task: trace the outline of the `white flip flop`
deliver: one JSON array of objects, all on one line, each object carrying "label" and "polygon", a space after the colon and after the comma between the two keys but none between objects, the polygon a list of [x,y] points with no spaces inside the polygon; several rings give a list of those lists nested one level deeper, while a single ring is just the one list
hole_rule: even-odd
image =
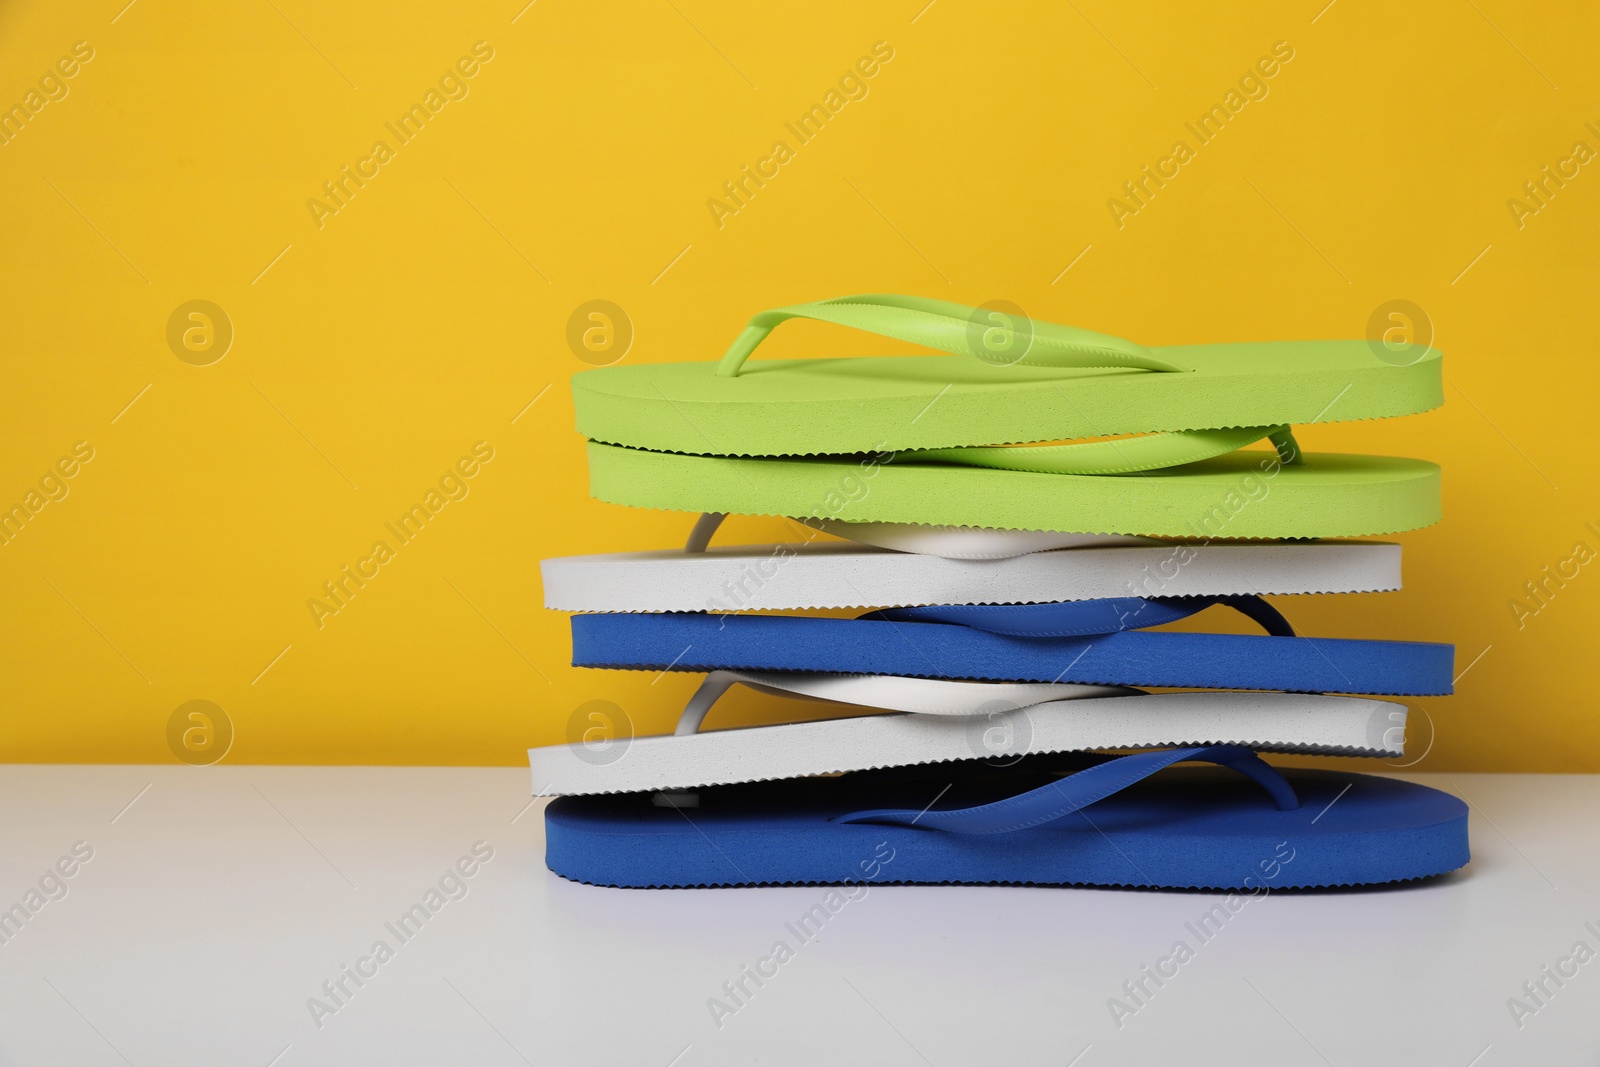
[{"label": "white flip flop", "polygon": [[702,516],[684,550],[603,554],[548,559],[541,562],[546,608],[576,612],[654,612],[899,607],[945,604],[1041,603],[1132,596],[1199,596],[1373,592],[1400,589],[1400,545],[1378,542],[1180,542],[1107,535],[809,521],[817,528],[851,542],[815,541],[708,548],[707,544],[722,515]]},{"label": "white flip flop", "polygon": [[[1003,684],[874,676],[713,671],[686,705],[675,734],[543,747],[529,750],[535,795],[574,795],[668,790],[970,759],[1011,761],[1036,753],[1237,743],[1260,750],[1358,756],[1403,755],[1406,705],[1363,698],[1256,692],[1188,692],[1153,694],[1112,687],[1041,683]],[[821,721],[696,732],[715,701],[735,683],[785,695],[888,710],[892,713]]]}]

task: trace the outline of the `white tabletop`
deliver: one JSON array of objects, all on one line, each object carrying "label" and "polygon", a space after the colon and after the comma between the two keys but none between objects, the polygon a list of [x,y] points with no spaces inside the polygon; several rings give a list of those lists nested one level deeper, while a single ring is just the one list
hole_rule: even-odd
[{"label": "white tabletop", "polygon": [[[815,941],[800,942],[785,927],[822,898],[823,889],[628,891],[569,884],[543,867],[541,801],[530,806],[528,773],[517,769],[11,766],[4,773],[0,903],[38,906],[0,948],[0,1063],[65,1065],[556,1064],[870,1063],[875,1064],[1442,1064],[1594,1064],[1600,1057],[1600,959],[1577,963],[1576,943],[1600,953],[1600,776],[1415,775],[1470,799],[1474,863],[1462,873],[1396,890],[1275,894],[1249,904],[1203,944],[1189,928],[1221,895],[1072,889],[876,887],[834,914]],[[1183,939],[1194,955],[1117,1025],[1108,1001],[1137,1005],[1123,989]],[[426,922],[402,940],[389,928],[463,857],[472,876],[448,879]],[[724,989],[783,939],[794,955],[736,1002]],[[349,965],[372,974],[333,999],[322,989]],[[1523,985],[1542,981],[1548,993],[1531,1000]],[[370,955],[379,940],[393,951],[382,963]],[[1514,1020],[1510,997],[1528,1006]]]}]

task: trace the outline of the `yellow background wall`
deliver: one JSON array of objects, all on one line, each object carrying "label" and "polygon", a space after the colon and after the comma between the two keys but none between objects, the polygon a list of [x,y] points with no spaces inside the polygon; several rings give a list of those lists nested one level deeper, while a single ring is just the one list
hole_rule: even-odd
[{"label": "yellow background wall", "polygon": [[[634,325],[629,362],[714,357],[757,309],[851,292],[904,291],[972,302],[1008,298],[1035,315],[1159,343],[1363,336],[1374,308],[1399,298],[1423,307],[1446,354],[1447,406],[1425,417],[1301,430],[1305,446],[1423,456],[1446,466],[1444,525],[1409,535],[1403,593],[1292,601],[1292,618],[1312,634],[1454,641],[1465,673],[1455,698],[1424,701],[1411,740],[1425,770],[1600,770],[1592,685],[1600,568],[1583,568],[1520,625],[1508,602],[1597,533],[1594,285],[1600,218],[1600,165],[1584,166],[1535,213],[1507,206],[1579,141],[1600,150],[1596,9],[1578,3],[1239,3],[1223,18],[1178,4],[905,2],[771,5],[686,0],[325,6],[292,0],[215,5],[100,0],[92,4],[9,3],[0,9],[0,105],[19,104],[80,40],[94,53],[0,150],[5,235],[0,270],[0,504],[20,503],[79,441],[94,453],[0,552],[5,760],[172,761],[168,724],[186,701],[212,701],[233,725],[228,762],[522,763],[527,745],[564,741],[574,708],[600,698],[622,707],[640,732],[666,731],[695,679],[571,670],[565,617],[542,610],[538,558],[677,544],[688,517],[591,503],[565,382],[584,366],[565,341],[569,315],[586,300],[613,300]],[[493,455],[424,531],[321,628],[306,605],[480,441]],[[1294,58],[1137,213],[1116,219],[1107,202],[1171,147],[1280,40]],[[167,339],[172,313],[191,300],[213,301],[233,324],[231,348],[206,366],[180,360]],[[881,40],[894,54],[808,145],[785,130]],[[481,41],[492,54],[407,144],[386,130]],[[738,213],[717,219],[706,203],[782,138],[795,155]],[[801,323],[776,335],[769,356],[871,351],[871,340]],[[334,213],[310,202],[383,140],[394,155]],[[733,537],[782,536],[775,521],[733,520]]]}]

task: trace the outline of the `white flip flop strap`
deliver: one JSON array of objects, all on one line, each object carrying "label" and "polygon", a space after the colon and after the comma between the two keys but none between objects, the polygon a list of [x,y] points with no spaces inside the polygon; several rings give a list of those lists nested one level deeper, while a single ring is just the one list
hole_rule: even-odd
[{"label": "white flip flop strap", "polygon": [[713,706],[735,683],[778,695],[917,714],[973,717],[1065,700],[1134,694],[1141,691],[1125,687],[1054,683],[990,683],[889,676],[717,670],[710,673],[688,701],[674,732],[678,736],[695,734]]},{"label": "white flip flop strap", "polygon": [[705,553],[711,539],[726,517],[726,513],[702,513],[692,529],[685,545],[684,552],[690,554]]},{"label": "white flip flop strap", "polygon": [[844,522],[822,519],[803,519],[798,521],[836,537],[897,551],[953,559],[1005,559],[1054,550],[1093,546],[1151,544],[1151,539],[1120,535],[996,529],[891,523]]},{"label": "white flip flop strap", "polygon": [[[793,520],[835,537],[900,552],[960,560],[1008,559],[1052,550],[1095,546],[1156,544],[1152,539],[1122,535],[1012,530],[891,523],[844,522],[817,518],[804,518]],[[726,516],[721,513],[703,513],[696,522],[685,544],[685,553],[703,553]]]}]

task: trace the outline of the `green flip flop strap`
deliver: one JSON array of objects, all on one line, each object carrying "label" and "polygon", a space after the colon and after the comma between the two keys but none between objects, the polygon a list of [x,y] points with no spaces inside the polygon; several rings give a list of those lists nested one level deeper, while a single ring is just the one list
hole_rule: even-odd
[{"label": "green flip flop strap", "polygon": [[1114,336],[935,299],[895,295],[866,294],[768,310],[755,315],[728,350],[715,372],[718,377],[736,377],[748,357],[777,325],[792,318],[805,318],[837,324],[959,355],[971,356],[992,365],[1057,368],[1132,368],[1179,373],[1188,369],[1158,358],[1139,344]]},{"label": "green flip flop strap", "polygon": [[900,459],[1051,474],[1100,475],[1131,473],[1178,466],[1226,454],[1265,438],[1271,439],[1285,465],[1300,462],[1300,450],[1288,426],[1178,431],[1117,440],[1061,445],[1004,447],[990,446],[921,450],[902,454]]}]

